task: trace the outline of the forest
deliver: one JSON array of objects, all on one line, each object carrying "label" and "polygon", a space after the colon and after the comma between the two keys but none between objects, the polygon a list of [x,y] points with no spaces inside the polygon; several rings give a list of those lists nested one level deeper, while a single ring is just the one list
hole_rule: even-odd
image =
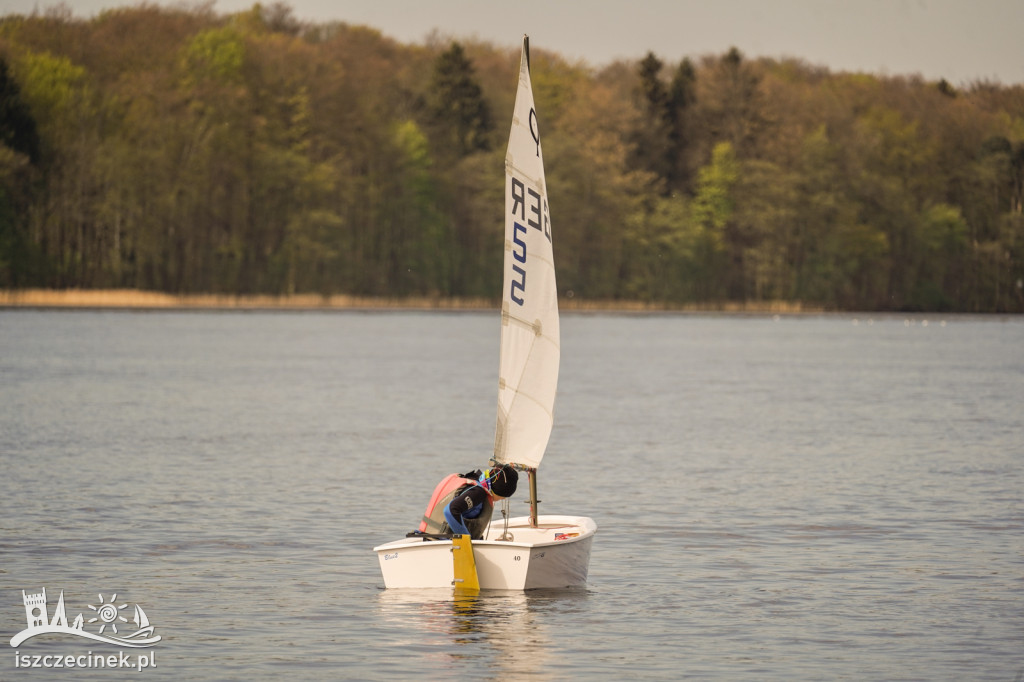
[{"label": "forest", "polygon": [[[375,297],[498,298],[501,285],[504,159],[519,62],[519,35],[510,35],[507,47],[432,34],[422,45],[403,45],[366,26],[299,22],[286,4],[256,5],[244,12],[221,16],[208,5],[168,9],[145,4],[78,19],[66,8],[0,17],[0,289],[135,289],[174,293],[355,295]],[[928,82],[919,76],[836,72],[794,59],[748,58],[738,49],[669,64],[654,54],[597,67],[564,59],[555,45],[531,45],[531,69],[544,148],[560,297],[581,302],[637,302],[666,309],[788,303],[828,310],[1024,312],[1024,84]]]}]

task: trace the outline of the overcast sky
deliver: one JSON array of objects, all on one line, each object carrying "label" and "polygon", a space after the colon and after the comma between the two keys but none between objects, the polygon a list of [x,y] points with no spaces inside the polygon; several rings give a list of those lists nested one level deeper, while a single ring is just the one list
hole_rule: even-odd
[{"label": "overcast sky", "polygon": [[[1024,84],[1024,0],[292,0],[288,3],[298,19],[323,22],[336,20],[371,26],[404,43],[421,43],[433,29],[458,39],[478,38],[501,46],[516,47],[523,32],[531,36],[531,44],[598,67],[619,58],[638,59],[651,51],[670,64],[686,56],[719,55],[736,45],[746,56],[794,57],[838,71],[860,71],[888,75],[921,75],[930,80],[945,78],[956,86],[981,78],[1008,84]],[[65,3],[79,17],[91,17],[104,8],[138,4],[135,0],[71,0]],[[0,14],[27,13],[57,4],[51,0],[0,0]],[[215,10],[228,14],[251,7],[255,0],[216,0]]]}]

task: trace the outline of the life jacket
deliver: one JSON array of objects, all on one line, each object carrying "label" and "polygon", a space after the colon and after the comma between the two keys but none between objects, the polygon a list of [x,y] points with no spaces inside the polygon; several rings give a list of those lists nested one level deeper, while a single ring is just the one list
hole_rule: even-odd
[{"label": "life jacket", "polygon": [[[480,484],[477,480],[461,474],[451,474],[446,477],[435,487],[419,526],[419,533],[448,533],[452,531],[444,518],[444,510],[450,502],[468,488]],[[493,504],[489,494],[484,502],[483,507],[479,515],[475,518],[463,520],[473,539],[482,539],[484,531],[489,524],[493,511]],[[480,472],[471,472],[476,475]]]},{"label": "life jacket", "polygon": [[436,485],[418,528],[420,533],[441,533],[443,527],[447,525],[444,518],[444,510],[448,504],[465,485],[475,484],[474,480],[464,477],[460,474],[450,474]]}]

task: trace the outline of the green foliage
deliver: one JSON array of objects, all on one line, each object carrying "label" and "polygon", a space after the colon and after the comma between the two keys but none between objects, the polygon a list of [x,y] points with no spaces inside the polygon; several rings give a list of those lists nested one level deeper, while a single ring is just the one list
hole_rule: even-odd
[{"label": "green foliage", "polygon": [[632,162],[635,167],[650,173],[662,183],[666,193],[669,189],[666,183],[669,177],[673,159],[671,153],[670,139],[673,113],[667,88],[660,78],[663,64],[653,53],[649,53],[639,64],[639,103],[642,119],[633,136],[634,149]]},{"label": "green foliage", "polygon": [[732,189],[740,175],[736,157],[731,144],[727,142],[721,142],[713,149],[711,163],[699,171],[696,197],[694,201],[693,216],[697,223],[715,237],[717,242],[724,245],[724,233],[734,210],[734,201],[732,195]]},{"label": "green foliage", "polygon": [[31,277],[34,256],[24,234],[27,224],[25,215],[29,199],[30,180],[34,174],[31,165],[40,162],[40,142],[35,121],[21,95],[18,85],[10,75],[6,61],[0,56],[0,286],[12,287]]},{"label": "green foliage", "polygon": [[693,172],[689,138],[693,124],[693,111],[696,101],[696,73],[692,63],[685,58],[675,71],[669,84],[663,80],[664,63],[651,52],[639,64],[638,106],[640,113],[637,124],[629,134],[633,148],[630,160],[631,167],[650,173],[656,183],[653,189],[666,196],[674,191],[689,191]]},{"label": "green foliage", "polygon": [[38,132],[35,122],[21,96],[20,90],[10,74],[6,60],[0,59],[0,143],[16,152],[26,155],[32,163],[38,162],[40,153]]},{"label": "green foliage", "polygon": [[459,43],[453,43],[449,49],[440,55],[435,63],[431,91],[428,98],[432,120],[444,144],[450,146],[460,157],[475,151],[485,151],[490,148],[490,134],[493,128],[489,106],[484,98],[482,89],[477,81],[472,64]]},{"label": "green foliage", "polygon": [[70,131],[62,129],[61,124],[78,116],[88,97],[85,70],[82,66],[76,65],[68,58],[45,52],[38,53],[26,52],[17,60],[16,73],[21,84],[21,98],[27,105],[30,117],[37,122],[43,140],[53,140],[52,148],[70,145]]},{"label": "green foliage", "polygon": [[[286,5],[276,4],[220,17],[207,6],[172,10],[150,5],[108,11],[84,21],[65,13],[0,18],[0,286],[134,287],[188,292],[365,294],[383,296],[496,296],[500,287],[503,138],[515,91],[519,54],[483,43],[403,46],[366,27],[298,23]],[[789,301],[833,309],[999,311],[1024,312],[1024,142],[1024,85],[926,83],[918,78],[832,73],[794,60],[747,59],[739,50],[668,65],[655,55],[594,70],[534,47],[531,69],[542,128],[560,292],[578,299],[629,299],[670,306]]]},{"label": "green foliage", "polygon": [[188,77],[200,83],[207,80],[223,84],[239,82],[242,78],[241,71],[245,58],[245,47],[240,34],[234,27],[230,27],[209,29],[195,36],[183,50],[183,66]]}]

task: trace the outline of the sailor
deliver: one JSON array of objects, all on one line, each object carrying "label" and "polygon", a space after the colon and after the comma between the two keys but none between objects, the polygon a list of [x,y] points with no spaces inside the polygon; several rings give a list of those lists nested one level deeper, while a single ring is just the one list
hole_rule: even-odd
[{"label": "sailor", "polygon": [[452,534],[470,535],[473,539],[481,539],[492,514],[494,501],[512,496],[516,490],[519,475],[512,466],[506,464],[500,467],[487,469],[480,473],[476,481],[462,486],[444,509],[444,517]]}]

